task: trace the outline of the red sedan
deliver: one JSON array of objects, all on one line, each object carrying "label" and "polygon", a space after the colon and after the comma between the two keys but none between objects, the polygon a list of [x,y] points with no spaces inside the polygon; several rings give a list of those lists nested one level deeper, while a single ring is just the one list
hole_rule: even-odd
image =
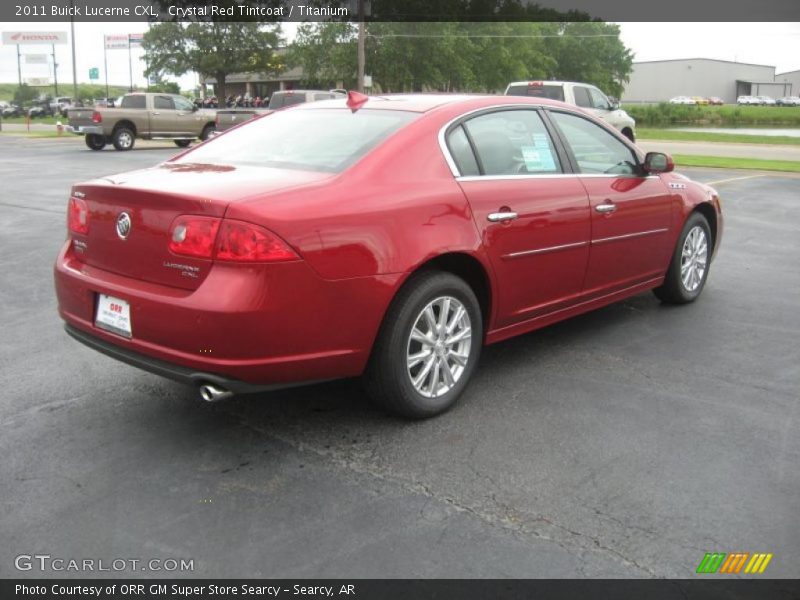
[{"label": "red sedan", "polygon": [[664,302],[687,303],[701,295],[724,223],[716,191],[676,173],[668,155],[642,152],[621,134],[576,107],[538,98],[431,95],[367,97],[351,93],[348,99],[304,104],[251,121],[154,167],[74,185],[68,204],[68,237],[54,267],[59,309],[69,334],[86,345],[140,368],[200,387],[202,397],[210,401],[238,393],[364,374],[370,394],[393,412],[412,417],[429,417],[450,408],[465,388],[479,361],[480,348],[651,289]]}]

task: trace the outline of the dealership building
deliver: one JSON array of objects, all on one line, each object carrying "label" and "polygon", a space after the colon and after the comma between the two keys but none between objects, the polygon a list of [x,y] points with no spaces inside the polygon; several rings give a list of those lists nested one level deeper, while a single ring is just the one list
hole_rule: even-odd
[{"label": "dealership building", "polygon": [[688,96],[719,97],[726,103],[734,103],[739,95],[764,95],[776,98],[800,93],[800,72],[777,74],[774,66],[701,58],[636,62],[622,96],[623,102],[636,103],[648,103],[666,101],[675,96]]}]

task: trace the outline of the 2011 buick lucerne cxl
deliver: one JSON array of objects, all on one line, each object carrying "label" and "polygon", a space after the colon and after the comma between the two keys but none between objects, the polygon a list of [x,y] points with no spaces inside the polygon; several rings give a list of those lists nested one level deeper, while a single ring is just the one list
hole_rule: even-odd
[{"label": "2011 buick lucerne cxl", "polygon": [[482,347],[651,289],[663,302],[688,303],[701,295],[724,223],[716,191],[676,173],[667,154],[642,152],[621,134],[576,107],[540,98],[437,95],[362,96],[351,92],[348,99],[308,103],[256,119],[151,168],[93,180],[73,186],[68,205],[68,237],[54,267],[59,309],[69,334],[92,348],[154,373],[199,386],[205,400],[300,383],[363,375],[371,396],[395,413],[417,418],[435,415],[452,406],[474,373]]}]

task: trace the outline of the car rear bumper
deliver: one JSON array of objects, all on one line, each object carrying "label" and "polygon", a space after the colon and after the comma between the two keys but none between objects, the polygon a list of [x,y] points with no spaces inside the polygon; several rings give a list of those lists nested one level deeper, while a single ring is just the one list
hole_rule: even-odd
[{"label": "car rear bumper", "polygon": [[[77,259],[68,240],[58,258],[53,272],[60,314],[68,326],[68,333],[83,343],[119,360],[175,380],[191,383],[202,381],[220,384],[234,391],[254,390],[359,375],[365,367],[373,341],[392,293],[394,279],[381,276],[335,281],[322,280],[304,261],[266,265],[215,265],[196,290],[186,290],[133,279],[88,265]],[[95,322],[97,295],[103,293],[129,302],[133,336],[128,339],[96,327]]]},{"label": "car rear bumper", "polygon": [[71,133],[78,135],[85,135],[89,134],[98,135],[104,135],[102,126],[79,126],[67,125],[66,130]]}]

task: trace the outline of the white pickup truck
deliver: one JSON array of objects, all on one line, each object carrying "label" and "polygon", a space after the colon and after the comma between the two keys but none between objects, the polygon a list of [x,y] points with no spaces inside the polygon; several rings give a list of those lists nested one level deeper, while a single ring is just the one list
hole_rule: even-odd
[{"label": "white pickup truck", "polygon": [[584,108],[617,129],[631,141],[635,141],[635,120],[619,107],[618,102],[610,100],[603,92],[596,87],[589,84],[574,82],[550,81],[522,81],[510,83],[506,88],[505,95],[536,97],[541,97],[561,101]]}]

